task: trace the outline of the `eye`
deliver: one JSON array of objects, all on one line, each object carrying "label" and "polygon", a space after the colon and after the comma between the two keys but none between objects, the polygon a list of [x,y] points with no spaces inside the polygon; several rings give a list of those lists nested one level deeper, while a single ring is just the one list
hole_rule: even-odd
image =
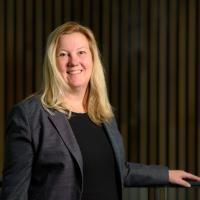
[{"label": "eye", "polygon": [[81,49],[78,53],[79,55],[83,55],[87,53],[86,51],[82,50]]},{"label": "eye", "polygon": [[59,52],[57,56],[60,57],[67,57],[68,55],[68,53],[66,52]]},{"label": "eye", "polygon": [[62,52],[58,54],[59,57],[63,57],[66,56],[66,53]]}]

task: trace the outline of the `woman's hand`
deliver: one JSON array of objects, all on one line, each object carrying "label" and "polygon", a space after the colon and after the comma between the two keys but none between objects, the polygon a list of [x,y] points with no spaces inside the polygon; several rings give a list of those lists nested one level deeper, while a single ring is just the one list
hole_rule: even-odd
[{"label": "woman's hand", "polygon": [[191,185],[187,181],[191,180],[192,181],[196,181],[200,182],[200,177],[194,175],[190,173],[180,170],[169,170],[169,182],[173,184],[177,184],[185,187],[191,187]]}]

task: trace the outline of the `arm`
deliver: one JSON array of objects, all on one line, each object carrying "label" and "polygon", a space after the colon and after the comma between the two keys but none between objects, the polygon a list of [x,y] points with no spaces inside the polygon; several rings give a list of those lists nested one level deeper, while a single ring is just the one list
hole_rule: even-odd
[{"label": "arm", "polygon": [[2,199],[7,200],[28,200],[28,190],[31,178],[31,173],[33,156],[33,152],[31,144],[31,137],[29,123],[25,112],[22,107],[16,106],[11,112],[8,117],[8,122],[6,134],[5,139],[5,152],[4,165],[3,176],[2,195]]},{"label": "arm", "polygon": [[152,165],[147,165],[136,163],[130,162],[126,162],[125,160],[125,156],[123,142],[121,135],[117,126],[116,120],[114,118],[112,122],[112,123],[108,125],[107,130],[112,134],[109,134],[111,139],[112,142],[113,140],[113,145],[119,166],[120,171],[123,184],[126,187],[131,187],[135,186],[136,187],[141,186],[160,185],[164,185],[169,183],[168,180],[168,168],[164,166]]},{"label": "arm", "polygon": [[[168,185],[169,183],[187,187],[190,186],[188,182],[186,180],[200,181],[200,177],[198,177],[184,171],[178,170],[168,170],[167,166],[151,165],[147,165],[135,163],[127,162],[124,163],[123,161],[123,165],[121,165],[121,171],[123,171],[123,180],[124,186],[128,187],[135,186],[142,186],[163,185]],[[120,158],[124,161],[124,157],[123,144],[121,136],[118,130],[117,124],[115,119],[114,118],[111,129],[110,130],[114,129],[114,131],[119,134],[117,134],[119,139],[117,143],[118,147],[121,151]]]},{"label": "arm", "polygon": [[126,165],[125,176],[124,180],[124,184],[126,187],[135,186],[137,187],[142,186],[165,185],[169,183],[168,171],[168,168],[164,166],[154,165],[147,165],[135,163],[131,163],[127,162]]},{"label": "arm", "polygon": [[127,169],[124,184],[125,182],[125,186],[129,187],[130,186],[146,186],[161,185],[165,185],[172,184],[179,185],[185,187],[191,187],[191,186],[187,180],[190,181],[195,181],[200,182],[200,177],[194,175],[185,171],[181,170],[168,170],[168,168],[164,166],[152,165],[146,165],[134,163],[127,163]]}]

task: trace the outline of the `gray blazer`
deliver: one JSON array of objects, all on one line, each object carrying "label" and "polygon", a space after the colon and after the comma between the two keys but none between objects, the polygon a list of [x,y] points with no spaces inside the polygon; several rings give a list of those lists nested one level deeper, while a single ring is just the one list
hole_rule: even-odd
[{"label": "gray blazer", "polygon": [[[5,153],[5,158],[3,175],[2,200],[80,200],[83,188],[83,163],[81,153],[79,147],[69,123],[64,114],[53,110],[51,114],[43,109],[38,96],[34,96],[14,106],[8,117],[8,121],[6,134]],[[121,184],[121,194],[124,186],[128,187],[133,186],[143,186],[155,184],[168,184],[168,168],[159,166],[150,166],[133,163],[125,162],[123,143],[114,118],[111,123],[107,123],[103,124],[106,130],[113,149]]]}]

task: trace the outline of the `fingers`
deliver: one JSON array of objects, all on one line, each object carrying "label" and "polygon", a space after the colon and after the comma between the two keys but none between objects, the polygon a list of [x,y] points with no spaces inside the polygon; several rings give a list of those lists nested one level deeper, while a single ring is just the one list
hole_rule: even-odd
[{"label": "fingers", "polygon": [[200,182],[200,177],[197,176],[190,173],[186,173],[186,175],[182,178],[190,179],[191,180]]},{"label": "fingers", "polygon": [[169,180],[171,183],[180,185],[186,187],[191,187],[190,183],[186,181],[196,181],[200,182],[200,177],[197,176],[190,173],[186,172],[182,170],[169,170]]},{"label": "fingers", "polygon": [[179,183],[178,184],[184,187],[191,187],[191,184],[188,182],[182,179],[181,179]]}]

